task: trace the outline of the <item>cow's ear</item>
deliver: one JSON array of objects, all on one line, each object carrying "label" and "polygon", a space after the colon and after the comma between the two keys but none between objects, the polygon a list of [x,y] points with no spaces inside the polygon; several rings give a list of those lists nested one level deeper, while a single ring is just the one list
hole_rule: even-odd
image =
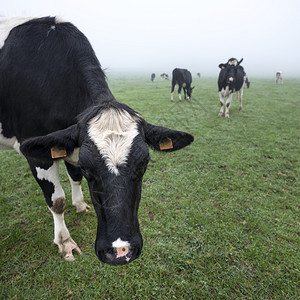
[{"label": "cow's ear", "polygon": [[226,68],[226,64],[219,64],[219,68],[222,69]]},{"label": "cow's ear", "polygon": [[177,131],[167,128],[159,126],[152,125],[148,123],[145,126],[145,140],[147,144],[155,150],[169,152],[178,150],[188,145],[193,142],[194,138],[191,134],[185,132]]},{"label": "cow's ear", "polygon": [[50,161],[62,158],[70,155],[78,145],[78,139],[79,133],[77,125],[73,125],[65,129],[54,132],[44,136],[30,138],[26,140],[21,143],[20,149],[24,156],[33,160],[42,161]]}]

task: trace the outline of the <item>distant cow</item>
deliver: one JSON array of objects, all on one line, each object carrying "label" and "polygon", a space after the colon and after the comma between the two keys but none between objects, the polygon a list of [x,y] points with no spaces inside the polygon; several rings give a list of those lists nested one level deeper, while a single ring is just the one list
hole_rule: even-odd
[{"label": "distant cow", "polygon": [[197,75],[200,79],[201,75],[200,72],[199,74],[198,72]]},{"label": "distant cow", "polygon": [[275,83],[278,84],[282,84],[283,82],[282,73],[283,72],[280,71],[276,72]]},{"label": "distant cow", "polygon": [[152,73],[151,76],[151,81],[154,82],[156,76],[155,73]]},{"label": "distant cow", "polygon": [[245,78],[246,72],[245,74],[243,67],[240,65],[243,60],[242,58],[239,62],[236,58],[230,58],[226,64],[220,64],[219,67],[221,70],[219,74],[218,83],[219,94],[221,107],[219,114],[219,116],[222,116],[224,112],[224,107],[225,97],[228,97],[226,103],[226,108],[225,117],[229,118],[229,112],[231,104],[232,98],[234,92],[239,92],[239,96],[240,102],[239,110],[242,110],[243,89]]},{"label": "distant cow", "polygon": [[[176,83],[178,86],[178,91],[179,101],[181,101],[181,90],[183,87],[184,93],[184,98],[188,100],[191,98],[192,91],[195,87],[191,87],[192,80],[192,76],[190,72],[186,69],[183,69],[175,68],[172,73],[172,79],[171,98],[171,102],[173,102],[173,96],[174,90]],[[187,93],[187,98],[186,96]]]},{"label": "distant cow", "polygon": [[[193,135],[150,124],[131,108],[117,101],[108,87],[105,75],[95,54],[87,38],[71,23],[58,21],[54,16],[35,19],[0,19],[0,149],[14,149],[26,157],[33,175],[41,188],[54,221],[54,243],[58,246],[60,255],[66,260],[75,260],[72,251],[82,252],[71,236],[64,220],[66,197],[59,181],[59,160],[64,160],[72,189],[72,203],[78,212],[86,212],[90,206],[85,203],[81,187],[82,177],[86,178],[98,222],[95,246],[96,256],[103,262],[114,265],[126,264],[137,258],[141,253],[143,242],[139,227],[138,210],[141,194],[143,177],[150,159],[148,145],[157,151],[171,152],[182,148],[193,142]],[[32,209],[28,206],[22,209]]]},{"label": "distant cow", "polygon": [[169,80],[169,78],[168,74],[164,73],[163,73],[159,76],[162,78],[166,80]]}]

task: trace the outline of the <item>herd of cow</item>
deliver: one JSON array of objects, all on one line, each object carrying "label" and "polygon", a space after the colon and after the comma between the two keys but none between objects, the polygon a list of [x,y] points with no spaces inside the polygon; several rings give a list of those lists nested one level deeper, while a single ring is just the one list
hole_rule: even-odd
[{"label": "herd of cow", "polygon": [[[81,185],[82,177],[86,178],[98,222],[95,246],[96,254],[100,261],[114,265],[126,264],[134,260],[140,255],[143,243],[137,214],[141,196],[142,180],[150,158],[148,146],[157,151],[167,152],[176,151],[193,143],[194,137],[188,133],[150,124],[137,112],[116,100],[110,90],[100,64],[89,42],[83,33],[70,23],[62,22],[54,17],[34,18],[23,18],[0,19],[0,149],[14,149],[26,158],[34,177],[41,188],[54,221],[54,243],[58,245],[59,252],[64,259],[70,261],[75,259],[72,251],[81,252],[77,244],[71,237],[64,220],[66,197],[59,181],[58,164],[60,160],[64,161],[72,189],[72,202],[78,213],[86,212],[91,207],[84,201]],[[219,65],[221,69],[218,82],[221,107],[219,115],[223,114],[225,97],[227,96],[225,117],[229,117],[229,109],[233,92],[240,91],[240,104],[242,100],[242,90],[245,80],[245,72],[237,59],[230,59],[227,63]],[[183,69],[174,69],[172,76],[171,100],[173,100],[174,85],[179,84],[178,94],[183,87],[185,98],[190,100],[193,88],[191,72]],[[168,74],[161,74],[163,78],[168,79]]]},{"label": "herd of cow", "polygon": [[[239,110],[242,110],[243,89],[245,85],[249,88],[250,87],[250,83],[244,69],[241,65],[242,59],[239,61],[235,58],[230,58],[227,63],[219,64],[220,71],[218,79],[218,83],[219,95],[221,107],[219,114],[219,116],[223,116],[224,112],[224,103],[226,107],[225,117],[229,118],[229,112],[231,105],[233,93],[237,92],[236,93],[239,99],[240,103]],[[186,69],[175,68],[172,73],[171,101],[172,103],[175,99],[173,98],[175,86],[178,85],[178,93],[179,101],[182,101],[181,93],[182,88],[184,92],[184,99],[189,100],[191,99],[191,95],[194,88],[191,86],[192,82],[192,76],[190,71]],[[163,72],[160,76],[165,79],[169,79],[167,74]],[[151,75],[151,81],[153,82],[156,76],[154,72]],[[201,77],[200,73],[196,73],[199,78]],[[226,104],[225,102],[226,96],[227,97]]]}]

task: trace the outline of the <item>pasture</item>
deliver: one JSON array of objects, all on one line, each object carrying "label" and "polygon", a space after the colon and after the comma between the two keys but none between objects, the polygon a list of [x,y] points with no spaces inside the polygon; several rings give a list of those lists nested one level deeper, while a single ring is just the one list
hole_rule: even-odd
[{"label": "pasture", "polygon": [[[151,123],[189,132],[195,136],[195,143],[180,151],[168,154],[151,152],[151,160],[144,178],[139,217],[144,246],[140,258],[126,266],[114,267],[100,263],[94,252],[94,243],[96,232],[96,218],[94,210],[85,215],[77,215],[71,204],[71,193],[68,178],[61,163],[62,184],[68,200],[65,216],[66,223],[73,238],[81,248],[82,256],[76,255],[76,262],[68,263],[60,258],[53,242],[53,221],[40,189],[34,179],[24,158],[12,151],[0,151],[0,299],[251,299],[299,299],[300,295],[300,186],[299,182],[300,172],[300,80],[285,78],[284,85],[275,85],[273,80],[250,78],[251,86],[244,93],[243,111],[238,112],[238,102],[233,98],[230,119],[218,118],[219,106],[216,78],[198,78],[193,74],[194,89],[191,102],[178,102],[178,95],[174,93],[174,103],[170,102],[171,82],[158,78],[152,83],[149,76],[121,76],[111,77],[108,73],[108,83],[117,100],[132,107]],[[83,185],[86,202],[92,205],[85,180]]]}]

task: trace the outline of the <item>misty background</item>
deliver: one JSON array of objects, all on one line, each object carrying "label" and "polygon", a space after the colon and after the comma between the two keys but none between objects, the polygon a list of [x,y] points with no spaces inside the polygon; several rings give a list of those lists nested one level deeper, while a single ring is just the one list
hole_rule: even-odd
[{"label": "misty background", "polygon": [[76,26],[88,37],[102,66],[106,71],[107,75],[122,73],[146,72],[159,74],[165,72],[171,75],[172,70],[176,67],[189,69],[193,74],[200,72],[202,76],[218,76],[219,70],[218,65],[233,57],[239,59],[244,58],[243,65],[249,77],[266,77],[275,78],[276,71],[282,71],[284,77],[293,77],[300,76],[300,0],[233,0],[229,1],[215,0],[206,1],[194,0],[153,0],[149,1],[133,0],[100,1],[92,0],[79,1],[53,0],[49,1],[31,0],[1,0],[0,15],[5,16],[27,15],[32,16],[57,16],[66,21],[72,22]]}]

